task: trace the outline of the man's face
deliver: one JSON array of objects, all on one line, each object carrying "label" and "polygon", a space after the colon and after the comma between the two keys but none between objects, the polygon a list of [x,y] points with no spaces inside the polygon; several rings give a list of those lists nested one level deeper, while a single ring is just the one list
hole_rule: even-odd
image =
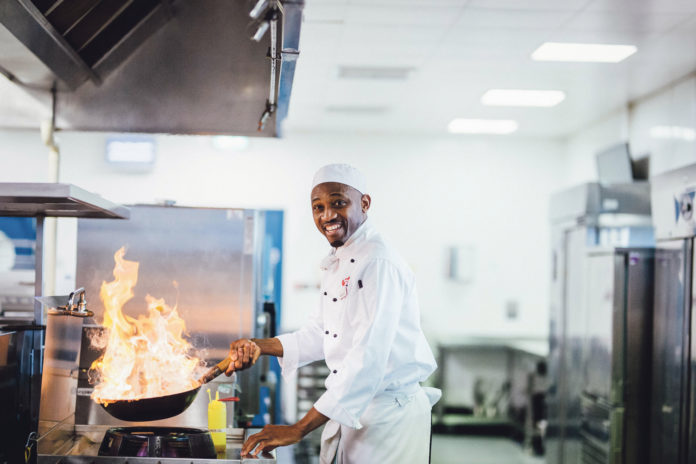
[{"label": "man's face", "polygon": [[311,201],[314,220],[317,227],[333,247],[339,247],[343,245],[367,217],[366,213],[370,205],[370,195],[363,195],[352,187],[338,183],[323,183],[318,185],[312,190]]}]

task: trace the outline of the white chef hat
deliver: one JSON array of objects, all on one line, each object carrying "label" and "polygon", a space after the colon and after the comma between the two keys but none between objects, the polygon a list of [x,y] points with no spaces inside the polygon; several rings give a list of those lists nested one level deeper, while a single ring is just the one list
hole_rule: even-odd
[{"label": "white chef hat", "polygon": [[350,186],[362,193],[366,193],[366,182],[362,173],[355,168],[347,164],[342,164],[329,164],[319,169],[315,174],[312,183],[312,189],[320,184],[328,182],[335,182]]}]

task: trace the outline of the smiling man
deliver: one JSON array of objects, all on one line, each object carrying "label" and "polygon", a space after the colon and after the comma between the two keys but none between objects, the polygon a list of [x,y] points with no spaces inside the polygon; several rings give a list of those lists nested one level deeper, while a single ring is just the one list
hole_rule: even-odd
[{"label": "smiling man", "polygon": [[375,229],[367,215],[371,203],[362,174],[353,167],[343,164],[332,164],[322,168],[315,174],[310,197],[315,225],[333,248],[321,264],[322,276],[319,308],[301,330],[269,339],[239,340],[231,344],[230,355],[232,362],[227,373],[252,366],[261,354],[278,356],[285,376],[291,375],[298,367],[323,358],[331,372],[325,381],[326,391],[303,418],[291,426],[269,425],[246,441],[241,452],[255,454],[298,442],[303,436],[326,423],[322,436],[320,463],[403,463],[424,464],[429,461],[431,408],[440,396],[439,390],[421,387],[420,383],[427,379],[437,366],[420,326],[420,316],[413,274],[403,260]]}]

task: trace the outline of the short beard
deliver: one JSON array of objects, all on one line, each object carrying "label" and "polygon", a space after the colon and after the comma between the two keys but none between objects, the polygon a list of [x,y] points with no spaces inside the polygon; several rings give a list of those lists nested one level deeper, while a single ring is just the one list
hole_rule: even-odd
[{"label": "short beard", "polygon": [[344,245],[344,242],[340,240],[336,240],[336,241],[330,243],[331,246],[335,248],[336,248],[340,247]]}]

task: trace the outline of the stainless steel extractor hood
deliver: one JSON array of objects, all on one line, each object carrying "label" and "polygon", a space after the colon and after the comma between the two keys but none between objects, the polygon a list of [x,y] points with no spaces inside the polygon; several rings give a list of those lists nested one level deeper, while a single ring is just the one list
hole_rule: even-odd
[{"label": "stainless steel extractor hood", "polygon": [[[99,131],[199,134],[230,134],[260,136],[277,136],[288,106],[298,47],[303,0],[293,1],[268,0],[263,2],[244,0],[0,0],[0,70],[14,83],[46,105],[52,105],[51,86],[56,88],[55,113],[57,129]],[[271,17],[278,18],[276,40],[272,44],[269,32],[259,41],[250,40],[260,24]],[[260,132],[257,126],[269,103],[274,112]],[[267,13],[251,19],[249,12],[260,2]]]}]

